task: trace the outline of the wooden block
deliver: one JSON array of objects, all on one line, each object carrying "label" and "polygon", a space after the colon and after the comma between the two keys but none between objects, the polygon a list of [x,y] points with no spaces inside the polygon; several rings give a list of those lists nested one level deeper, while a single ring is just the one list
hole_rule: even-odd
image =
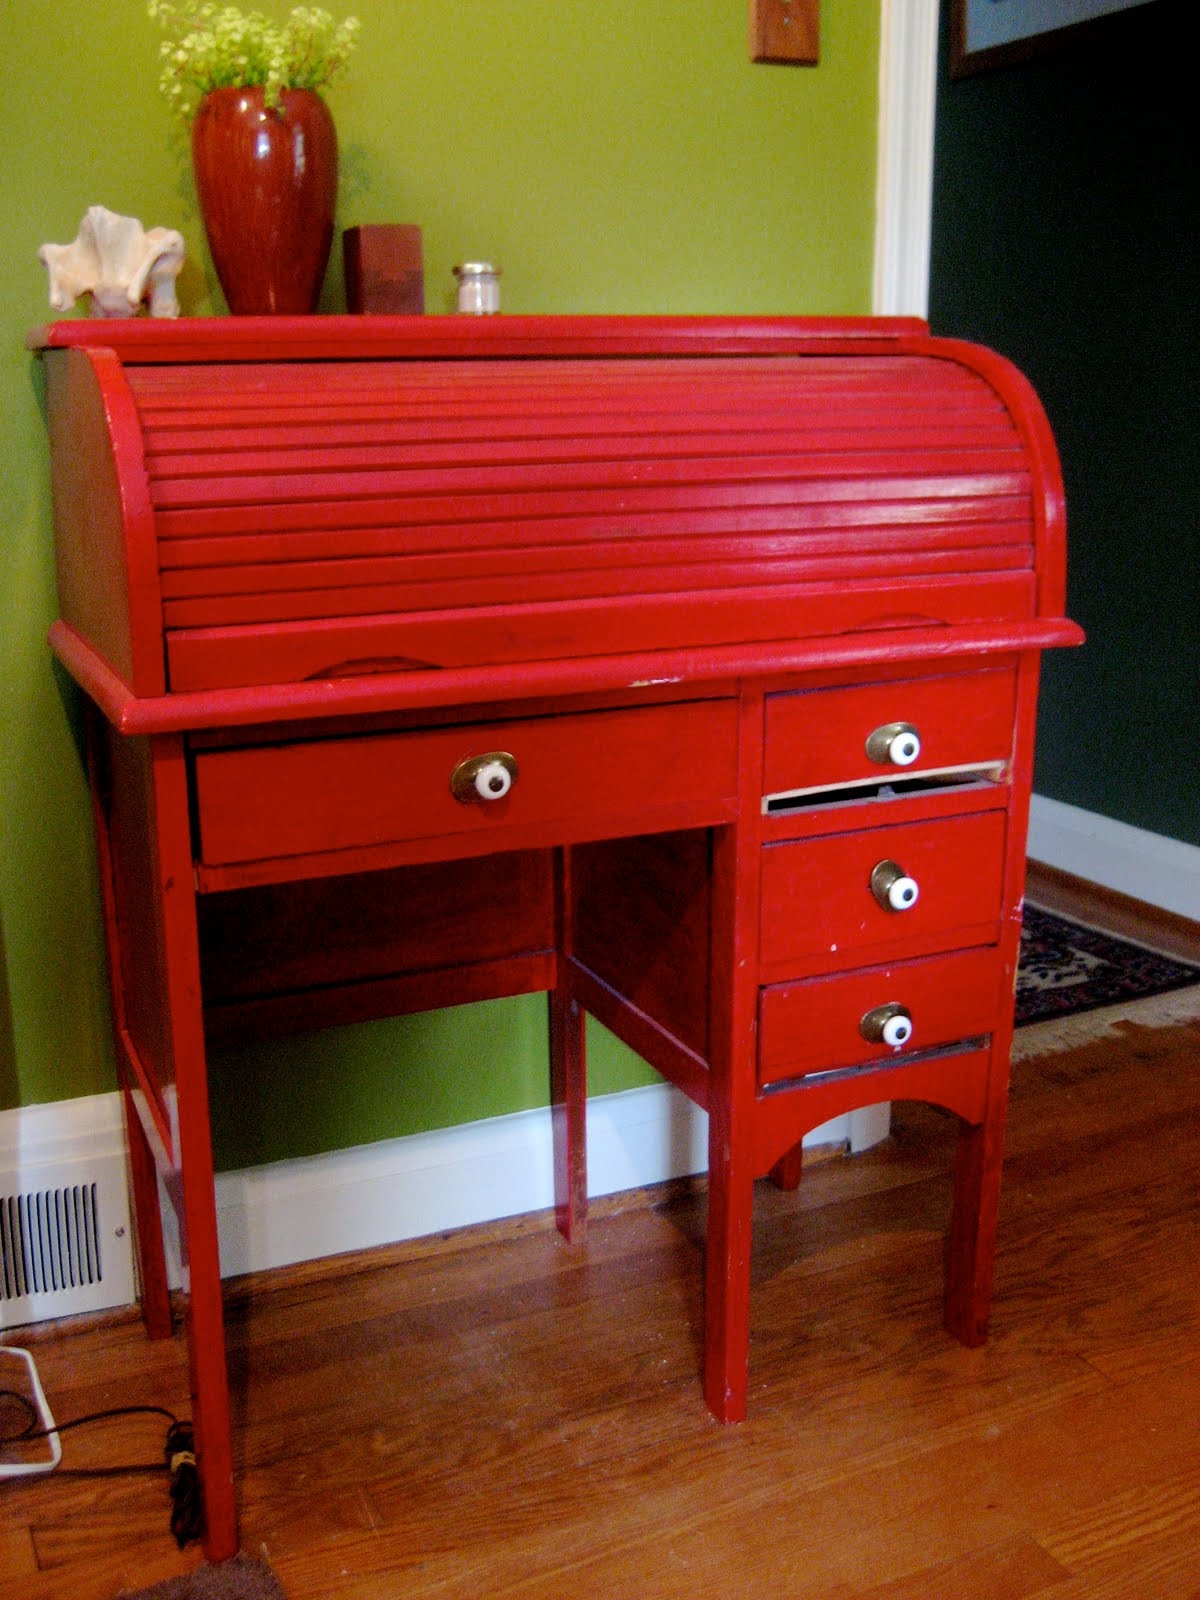
[{"label": "wooden block", "polygon": [[419,226],[411,224],[368,224],[346,229],[343,234],[343,244],[347,308],[351,313],[417,315],[424,314],[424,295],[422,238]]}]

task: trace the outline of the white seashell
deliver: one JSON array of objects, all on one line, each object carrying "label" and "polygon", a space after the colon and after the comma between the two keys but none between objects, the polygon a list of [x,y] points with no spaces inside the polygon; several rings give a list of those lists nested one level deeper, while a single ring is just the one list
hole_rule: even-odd
[{"label": "white seashell", "polygon": [[138,219],[117,214],[97,205],[86,212],[75,240],[66,246],[46,242],[37,253],[49,273],[49,305],[58,313],[72,309],[77,298],[86,293],[92,296],[91,314],[102,316],[127,316],[135,314],[148,294],[152,317],[175,317],[180,313],[174,285],[184,260],[184,241],[179,231],[156,227],[146,233]]}]

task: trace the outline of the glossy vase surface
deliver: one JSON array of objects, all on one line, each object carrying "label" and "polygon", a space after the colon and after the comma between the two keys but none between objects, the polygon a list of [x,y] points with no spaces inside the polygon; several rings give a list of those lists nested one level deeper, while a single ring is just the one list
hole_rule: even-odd
[{"label": "glossy vase surface", "polygon": [[267,109],[262,88],[221,88],[209,92],[200,103],[192,128],[192,151],[198,197],[214,265],[231,314],[308,314],[316,309],[332,240],[337,188],[337,137],[332,115],[314,90],[284,90],[277,108]]}]

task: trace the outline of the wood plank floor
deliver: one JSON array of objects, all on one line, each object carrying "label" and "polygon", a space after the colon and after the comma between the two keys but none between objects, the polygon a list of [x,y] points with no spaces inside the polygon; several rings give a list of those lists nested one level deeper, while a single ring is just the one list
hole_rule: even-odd
[{"label": "wood plank floor", "polygon": [[[828,1600],[1200,1600],[1200,1023],[1155,1031],[1139,1028],[1015,1068],[992,1335],[985,1349],[964,1351],[940,1329],[941,1259],[953,1148],[952,1120],[924,1106],[895,1106],[893,1137],[862,1157],[813,1163],[794,1196],[762,1184],[756,1198],[750,1420],[727,1430],[709,1420],[699,1390],[704,1192],[697,1184],[602,1204],[584,1250],[568,1250],[543,1216],[233,1283],[228,1314],[244,1548],[268,1557],[292,1600],[496,1597],[664,1600],[771,1595]],[[0,1587],[7,1600],[102,1600],[197,1565],[196,1547],[180,1555],[169,1538],[165,1478],[84,1479],[60,1476],[0,1485]],[[58,1417],[132,1400],[188,1410],[183,1342],[150,1345],[129,1315],[22,1330]],[[160,1425],[138,1422],[67,1438],[64,1466],[156,1456]]]},{"label": "wood plank floor", "polygon": [[1027,897],[1050,910],[1087,922],[1120,936],[1147,944],[1165,953],[1195,963],[1200,962],[1200,924],[1040,863],[1029,862],[1027,878]]}]

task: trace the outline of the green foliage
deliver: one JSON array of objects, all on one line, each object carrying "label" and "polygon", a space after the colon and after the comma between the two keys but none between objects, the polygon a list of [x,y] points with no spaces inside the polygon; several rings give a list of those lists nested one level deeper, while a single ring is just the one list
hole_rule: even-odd
[{"label": "green foliage", "polygon": [[276,21],[259,12],[189,0],[178,6],[167,0],[148,0],[147,13],[167,34],[160,47],[162,63],[160,87],[172,106],[185,120],[191,118],[202,95],[215,88],[262,86],[267,107],[276,107],[284,88],[322,89],[340,69],[353,49],[361,23],[353,16],[337,24],[325,9],[303,6],[292,8],[285,21]]}]

